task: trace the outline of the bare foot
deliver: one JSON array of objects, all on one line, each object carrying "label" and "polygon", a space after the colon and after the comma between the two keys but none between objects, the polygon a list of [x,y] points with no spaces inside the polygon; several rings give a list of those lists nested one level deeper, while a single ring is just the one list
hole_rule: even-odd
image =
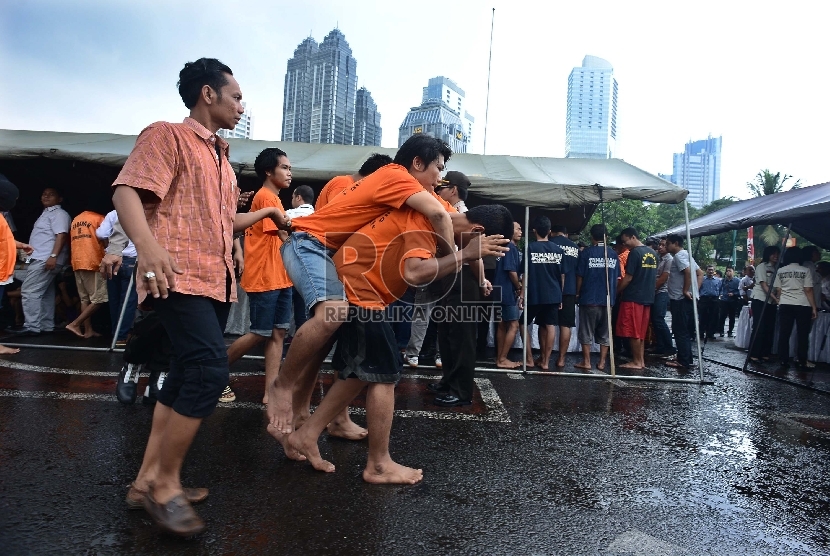
[{"label": "bare foot", "polygon": [[92,331],[84,334],[84,337],[87,338],[97,337],[101,337],[101,334],[97,332],[93,331]]},{"label": "bare foot", "polygon": [[633,362],[629,362],[624,364],[620,365],[620,368],[634,369],[641,370],[639,369],[644,369],[646,367],[643,365],[639,365]]},{"label": "bare foot", "polygon": [[605,362],[601,362],[597,365],[597,369],[600,370],[604,370],[606,365]]},{"label": "bare foot", "polygon": [[368,436],[368,430],[358,425],[349,419],[348,421],[339,422],[333,421],[327,425],[328,435],[349,440],[362,440]]},{"label": "bare foot", "polygon": [[287,450],[292,450],[306,457],[315,470],[331,473],[335,471],[335,466],[321,457],[317,443],[317,439],[308,440],[303,438],[301,431],[297,431],[287,437],[285,446]]},{"label": "bare foot", "polygon": [[11,348],[6,346],[0,345],[0,354],[15,354],[20,352],[21,351],[17,348]]},{"label": "bare foot", "polygon": [[536,366],[541,369],[546,371],[549,370],[549,362],[543,362],[539,360],[536,361]]},{"label": "bare foot", "polygon": [[564,360],[560,360],[562,361],[557,361],[556,366],[560,368],[564,368],[565,367],[565,363]]},{"label": "bare foot", "polygon": [[504,360],[498,361],[496,363],[497,368],[510,369],[514,369],[522,366],[521,362],[516,362],[505,359]]},{"label": "bare foot", "polygon": [[399,464],[389,459],[386,463],[368,464],[363,473],[363,477],[364,481],[374,484],[415,484],[419,482],[423,479],[423,473],[421,469],[414,469]]},{"label": "bare foot", "polygon": [[287,436],[275,430],[271,424],[268,424],[267,430],[282,446],[287,458],[296,461],[306,461],[306,457],[297,451],[287,447],[286,442]]},{"label": "bare foot", "polygon": [[589,363],[588,363],[583,362],[574,364],[575,369],[576,368],[585,369],[592,369],[592,365]]},{"label": "bare foot", "polygon": [[292,402],[292,388],[280,388],[270,385],[267,390],[267,395],[269,402],[267,406],[267,411],[270,424],[274,427],[275,431],[285,434],[290,434],[293,430],[292,423],[293,419]]},{"label": "bare foot", "polygon": [[536,365],[535,361],[527,361],[526,364],[527,367],[530,368],[535,367]]},{"label": "bare foot", "polygon": [[65,329],[71,332],[77,336],[81,338],[85,337],[83,333],[81,331],[79,326],[73,323],[71,323],[66,325]]}]

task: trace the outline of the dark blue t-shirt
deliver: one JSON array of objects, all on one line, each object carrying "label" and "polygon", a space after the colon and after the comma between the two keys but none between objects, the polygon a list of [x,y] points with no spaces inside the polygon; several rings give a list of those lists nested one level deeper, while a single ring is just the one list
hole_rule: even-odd
[{"label": "dark blue t-shirt", "polygon": [[[580,254],[576,272],[577,276],[582,277],[582,283],[579,295],[579,302],[580,306],[597,305],[605,306],[607,289],[605,262],[605,256],[601,245],[585,248]],[[617,280],[620,274],[618,255],[610,248],[606,248],[608,263],[608,280],[612,286],[610,290],[611,305],[615,303]]]},{"label": "dark blue t-shirt", "polygon": [[564,295],[576,295],[576,270],[580,253],[577,244],[566,237],[557,235],[548,240],[555,243],[562,249],[564,256],[562,270],[565,275],[565,282]]},{"label": "dark blue t-shirt", "polygon": [[509,272],[514,272],[519,273],[519,249],[511,242],[507,244],[509,250],[501,257],[496,260],[496,265],[493,284],[493,302],[499,302],[505,305],[515,305],[517,302],[514,283],[510,280]]},{"label": "dark blue t-shirt", "polygon": [[564,257],[563,251],[557,244],[550,241],[535,241],[528,244],[528,275],[527,279],[528,305],[551,304],[558,304],[562,302],[561,267]]}]

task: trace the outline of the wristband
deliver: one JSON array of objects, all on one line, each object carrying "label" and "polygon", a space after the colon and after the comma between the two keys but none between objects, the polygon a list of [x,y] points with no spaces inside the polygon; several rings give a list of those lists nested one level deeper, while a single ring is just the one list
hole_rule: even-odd
[{"label": "wristband", "polygon": [[51,254],[50,253],[49,258],[57,258],[57,255],[55,254]]}]

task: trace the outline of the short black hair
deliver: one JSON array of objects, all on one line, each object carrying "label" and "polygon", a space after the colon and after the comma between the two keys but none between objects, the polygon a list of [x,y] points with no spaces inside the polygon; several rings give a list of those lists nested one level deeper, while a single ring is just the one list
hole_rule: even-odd
[{"label": "short black hair", "polygon": [[393,159],[387,155],[379,153],[373,153],[363,164],[358,171],[359,176],[365,177],[373,173],[380,168],[393,162]]},{"label": "short black hair", "polygon": [[809,245],[801,248],[802,256],[801,262],[812,261],[812,257],[814,253],[820,253],[820,250],[814,245]]},{"label": "short black hair", "polygon": [[629,227],[624,229],[620,232],[620,236],[624,235],[630,238],[635,238],[639,239],[639,236],[637,230],[633,227]]},{"label": "short black hair", "polygon": [[591,227],[590,232],[592,239],[599,241],[603,241],[605,236],[607,232],[605,225],[601,224],[596,224]]},{"label": "short black hair", "polygon": [[762,262],[768,263],[771,256],[775,254],[780,254],[780,248],[774,245],[768,246],[764,249],[762,257]]},{"label": "short black hair", "polygon": [[543,215],[538,215],[533,221],[531,227],[539,236],[544,237],[548,236],[550,232],[551,227],[551,223],[549,218]]},{"label": "short black hair", "polygon": [[264,182],[266,178],[266,172],[273,171],[279,163],[279,159],[282,157],[288,157],[286,153],[280,149],[276,148],[266,148],[257,155],[254,164],[254,169],[259,179]]},{"label": "short black hair", "polygon": [[678,244],[683,249],[684,241],[683,237],[678,234],[670,234],[665,237],[666,243]]},{"label": "short black hair", "polygon": [[563,233],[567,234],[567,227],[562,225],[552,225],[551,228],[551,232],[558,233]]},{"label": "short black hair", "polygon": [[442,140],[425,134],[416,134],[407,139],[404,143],[398,150],[394,158],[393,162],[402,166],[409,170],[412,168],[413,162],[416,157],[420,158],[424,163],[429,164],[436,160],[439,155],[443,155],[445,165],[452,155],[452,151],[448,144]]},{"label": "short black hair", "polygon": [[61,187],[53,185],[50,185],[43,188],[42,193],[49,189],[54,190],[58,197],[59,197],[63,199],[64,195],[63,196],[63,191]]},{"label": "short black hair", "polygon": [[293,191],[292,196],[300,196],[306,204],[311,204],[314,202],[315,196],[313,189],[307,185],[298,185]]},{"label": "short black hair", "polygon": [[797,247],[788,247],[784,253],[783,260],[780,266],[784,266],[795,263],[796,264],[801,264],[802,260],[802,252],[801,248]]},{"label": "short black hair", "polygon": [[514,223],[513,216],[507,208],[499,204],[492,204],[488,205],[481,205],[471,208],[464,214],[471,223],[482,225],[485,230],[485,235],[501,235],[508,239],[513,236],[514,228]]},{"label": "short black hair", "polygon": [[177,84],[180,96],[188,109],[195,107],[202,89],[206,85],[210,86],[221,99],[221,88],[229,82],[225,74],[234,75],[228,66],[213,58],[201,58],[193,62],[187,62],[179,74],[179,80]]}]

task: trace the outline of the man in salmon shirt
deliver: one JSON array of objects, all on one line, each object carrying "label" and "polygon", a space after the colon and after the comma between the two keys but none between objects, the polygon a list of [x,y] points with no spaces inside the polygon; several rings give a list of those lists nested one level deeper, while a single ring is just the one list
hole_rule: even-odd
[{"label": "man in salmon shirt", "polygon": [[444,141],[425,135],[414,135],[400,147],[392,164],[387,165],[349,187],[312,215],[293,220],[293,232],[280,250],[289,276],[304,300],[311,317],[296,333],[282,369],[268,395],[269,432],[282,442],[284,436],[295,428],[294,416],[304,419],[308,414],[308,400],[313,390],[319,368],[333,343],[333,336],[346,317],[348,310],[345,294],[328,251],[336,251],[352,234],[390,209],[398,209],[405,205],[424,215],[439,236],[439,249],[446,253],[452,252],[452,227],[449,214],[431,191],[440,181],[445,164],[453,152]]},{"label": "man in salmon shirt", "polygon": [[394,410],[394,388],[400,377],[402,361],[391,326],[384,314],[384,308],[401,296],[411,284],[422,285],[459,271],[462,265],[490,255],[499,256],[505,252],[508,240],[505,235],[513,232],[512,214],[502,205],[484,205],[451,216],[455,240],[461,249],[442,256],[437,255],[435,235],[429,222],[423,215],[405,206],[400,209],[390,209],[351,236],[334,255],[333,260],[344,285],[349,305],[349,319],[340,329],[332,366],[339,371],[339,377],[308,421],[287,438],[286,449],[305,456],[315,469],[333,473],[335,466],[320,456],[317,439],[329,420],[346,406],[367,384],[366,411],[369,432],[369,449],[367,463],[362,476],[366,482],[380,484],[413,484],[423,480],[422,470],[404,466],[393,461],[388,450]]},{"label": "man in salmon shirt", "polygon": [[104,255],[104,247],[95,234],[104,219],[104,215],[91,211],[84,211],[74,218],[70,227],[70,246],[71,262],[81,303],[81,313],[74,321],[66,325],[66,329],[78,336],[86,339],[100,335],[93,330],[91,317],[108,299],[106,282],[98,270],[100,262]]},{"label": "man in salmon shirt", "polygon": [[361,179],[373,173],[380,168],[392,163],[392,158],[387,155],[377,153],[373,153],[363,164],[356,174],[351,175],[337,176],[329,181],[323,188],[317,198],[315,206],[315,210],[319,210],[324,206],[329,203],[332,198]]},{"label": "man in salmon shirt", "polygon": [[208,497],[207,489],[183,489],[179,478],[183,461],[203,419],[212,413],[228,380],[227,350],[223,335],[231,302],[237,299],[232,249],[233,235],[267,217],[284,226],[289,224],[277,208],[270,207],[242,214],[235,212],[240,192],[229,158],[229,144],[215,133],[220,129],[233,129],[244,112],[241,90],[229,67],[214,59],[204,58],[185,64],[179,75],[178,90],[191,115],[179,124],[156,122],[143,130],[113,186],[113,201],[122,227],[137,249],[137,274],[140,302],[150,294],[176,354],[157,399],[151,430],[141,467],[125,498],[129,509],[143,506],[155,523],[165,531],[185,537],[200,533],[206,526],[190,505]]},{"label": "man in salmon shirt", "polygon": [[[25,253],[30,255],[34,249],[29,245],[16,241],[5,218],[0,217],[0,300],[2,300],[3,293],[5,286],[13,281],[14,268],[17,258],[17,249],[22,249]],[[0,211],[10,211],[16,203],[19,193],[18,188],[2,174],[0,174]],[[19,349],[0,345],[0,354],[12,354],[19,353]]]}]

